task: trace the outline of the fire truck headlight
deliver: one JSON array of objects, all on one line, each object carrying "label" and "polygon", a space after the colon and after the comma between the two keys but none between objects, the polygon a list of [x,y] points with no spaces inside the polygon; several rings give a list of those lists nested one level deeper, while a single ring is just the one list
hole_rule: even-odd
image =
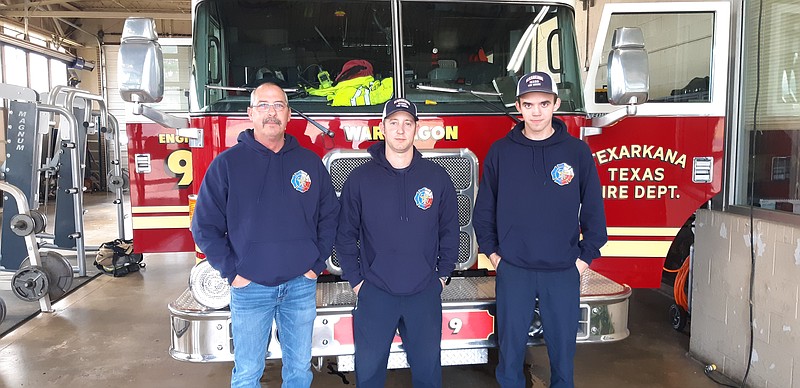
[{"label": "fire truck headlight", "polygon": [[221,309],[229,305],[230,301],[230,287],[226,279],[222,278],[219,272],[212,267],[205,259],[194,266],[191,270],[189,284],[190,291],[194,299],[202,305],[212,309]]}]

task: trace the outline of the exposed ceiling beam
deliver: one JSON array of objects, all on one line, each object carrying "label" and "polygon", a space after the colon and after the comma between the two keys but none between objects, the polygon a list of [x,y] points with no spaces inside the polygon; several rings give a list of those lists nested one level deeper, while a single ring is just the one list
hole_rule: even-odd
[{"label": "exposed ceiling beam", "polygon": [[0,9],[5,9],[9,10],[14,9],[23,9],[27,7],[32,9],[36,7],[48,5],[57,5],[55,4],[64,5],[70,5],[66,3],[75,2],[79,2],[83,0],[42,0],[40,1],[31,1],[26,3],[22,3],[5,5],[0,5]]},{"label": "exposed ceiling beam", "polygon": [[58,59],[68,63],[74,62],[77,56],[64,53],[41,46],[35,44],[30,42],[1,34],[0,35],[0,42],[5,43],[44,55],[48,57]]},{"label": "exposed ceiling beam", "polygon": [[26,11],[6,11],[0,8],[0,16],[23,18],[23,17],[34,18],[46,18],[101,19],[125,19],[132,16],[145,17],[156,19],[179,20],[187,21],[191,20],[191,13],[175,13],[156,11],[149,12],[147,11],[127,12],[111,11],[49,11],[39,10],[24,12]]}]

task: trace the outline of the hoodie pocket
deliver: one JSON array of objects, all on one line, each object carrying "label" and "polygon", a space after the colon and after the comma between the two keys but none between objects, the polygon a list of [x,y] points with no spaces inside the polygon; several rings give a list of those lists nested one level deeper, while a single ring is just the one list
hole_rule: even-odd
[{"label": "hoodie pocket", "polygon": [[422,283],[429,279],[433,271],[432,264],[427,262],[424,256],[420,253],[405,252],[401,253],[379,253],[376,256],[369,270],[377,279],[384,283],[389,291],[394,294],[408,294],[419,290]]},{"label": "hoodie pocket", "polygon": [[292,240],[251,242],[244,256],[240,258],[236,272],[251,280],[269,284],[281,283],[301,275],[311,269],[319,256],[319,251],[314,241],[307,239],[296,239]]}]

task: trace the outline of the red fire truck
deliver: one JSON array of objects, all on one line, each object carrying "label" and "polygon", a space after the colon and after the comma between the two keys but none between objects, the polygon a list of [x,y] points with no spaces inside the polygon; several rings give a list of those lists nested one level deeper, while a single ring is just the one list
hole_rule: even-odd
[{"label": "red fire truck", "polygon": [[[246,114],[250,90],[262,82],[274,82],[286,89],[293,112],[287,130],[304,146],[317,152],[331,172],[335,189],[340,190],[350,171],[370,158],[365,148],[383,138],[378,126],[386,89],[419,105],[420,129],[414,144],[424,155],[447,169],[458,192],[461,246],[456,276],[443,293],[443,365],[486,362],[488,348],[494,347],[494,270],[484,255],[478,255],[471,219],[481,163],[491,144],[509,131],[519,117],[513,106],[515,76],[531,71],[548,71],[557,82],[562,103],[557,116],[566,123],[571,134],[585,140],[593,150],[603,187],[610,240],[582,279],[581,318],[577,342],[615,341],[627,337],[628,298],[632,287],[659,287],[666,255],[685,221],[720,190],[727,78],[728,3],[613,4],[605,7],[586,79],[583,83],[573,0],[530,1],[292,0],[194,0],[193,5],[193,62],[188,119],[159,112],[144,104],[159,100],[163,80],[154,28],[144,19],[127,23],[119,56],[122,94],[147,119],[127,124],[134,240],[137,252],[195,252],[189,229],[190,196],[197,193],[207,167],[215,156],[236,143],[237,133],[251,126]],[[233,360],[229,311],[217,303],[227,286],[200,264],[193,270],[191,287],[170,304],[173,358],[201,362]],[[318,287],[313,356],[338,358],[339,371],[353,370],[352,310],[356,295],[342,279],[334,251]],[[406,365],[399,338],[393,343],[390,368]],[[542,327],[536,318],[531,324],[530,345],[541,343]],[[281,357],[276,338],[270,345],[269,358]]]}]

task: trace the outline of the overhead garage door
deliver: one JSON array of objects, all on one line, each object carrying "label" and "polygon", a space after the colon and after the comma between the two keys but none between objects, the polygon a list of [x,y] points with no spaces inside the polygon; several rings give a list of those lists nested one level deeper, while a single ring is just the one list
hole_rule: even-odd
[{"label": "overhead garage door", "polygon": [[[189,83],[191,71],[191,38],[183,39],[161,39],[164,62],[164,75],[165,87],[163,100],[157,104],[149,104],[147,105],[166,112],[182,115],[188,111],[188,98],[186,94],[189,89]],[[131,114],[131,104],[123,101],[120,95],[117,71],[119,45],[105,45],[107,76],[108,104],[109,110],[118,120],[123,131],[127,122],[137,122],[148,121],[148,119]]]}]

